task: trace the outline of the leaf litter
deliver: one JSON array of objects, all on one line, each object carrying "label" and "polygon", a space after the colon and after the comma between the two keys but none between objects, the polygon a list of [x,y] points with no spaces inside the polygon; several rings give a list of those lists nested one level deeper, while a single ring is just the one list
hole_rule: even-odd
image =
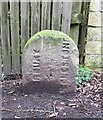
[{"label": "leaf litter", "polygon": [[83,81],[82,86],[78,88],[77,89],[76,95],[74,97],[70,98],[66,95],[54,94],[45,93],[25,94],[26,93],[20,94],[22,93],[22,89],[21,92],[14,91],[15,89],[13,88],[19,88],[20,84],[20,79],[18,80],[7,80],[2,81],[2,106],[3,106],[2,110],[2,114],[3,118],[27,118],[25,117],[34,118],[65,118],[83,118],[87,117],[92,118],[103,118],[102,104],[103,103],[102,94],[103,89],[102,84],[102,77],[103,73],[94,73],[92,79],[89,81]]}]

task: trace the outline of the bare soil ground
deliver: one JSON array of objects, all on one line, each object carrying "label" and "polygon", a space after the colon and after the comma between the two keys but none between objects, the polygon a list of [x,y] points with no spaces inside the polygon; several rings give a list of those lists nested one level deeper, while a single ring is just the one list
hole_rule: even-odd
[{"label": "bare soil ground", "polygon": [[2,86],[2,118],[48,118],[103,118],[103,94],[102,89],[103,91],[102,82],[103,82],[102,79],[103,74],[101,73],[94,73],[94,74],[93,78],[89,81],[83,82],[83,85],[79,88],[77,88],[77,90],[76,95],[71,97],[65,94],[59,94],[59,86],[58,88],[55,84],[51,86],[41,82],[40,84],[36,83],[33,86],[32,82],[27,85],[28,86],[22,87],[21,83],[21,79],[17,80],[5,80],[1,82]]}]

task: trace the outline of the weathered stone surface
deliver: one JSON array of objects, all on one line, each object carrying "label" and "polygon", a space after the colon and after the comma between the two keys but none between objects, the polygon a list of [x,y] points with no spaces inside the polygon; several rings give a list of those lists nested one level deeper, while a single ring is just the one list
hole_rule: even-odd
[{"label": "weathered stone surface", "polygon": [[86,45],[85,52],[86,50],[86,54],[103,54],[103,50],[101,49],[103,45],[103,42],[99,41],[88,41]]},{"label": "weathered stone surface", "polygon": [[102,11],[102,9],[101,6],[102,8],[101,4],[101,0],[91,0],[90,9],[90,11]]},{"label": "weathered stone surface", "polygon": [[101,26],[101,12],[90,12],[89,15],[89,20],[88,25],[95,26]]},{"label": "weathered stone surface", "polygon": [[[23,79],[22,81],[24,85],[27,84],[31,81],[36,82],[40,83],[38,82],[48,83],[48,85],[56,83],[54,84],[56,84],[60,86],[60,90],[59,91],[60,93],[64,93],[75,92],[76,88],[76,82],[78,63],[79,65],[78,58],[78,50],[75,44],[71,39],[71,38],[63,33],[58,31],[49,30],[45,30],[36,34],[29,40],[25,46],[23,56],[23,68],[22,66]],[[44,86],[45,88],[45,83]]]},{"label": "weathered stone surface", "polygon": [[102,40],[101,37],[101,28],[94,28],[90,27],[88,28],[87,41],[101,41]]},{"label": "weathered stone surface", "polygon": [[86,55],[85,58],[85,64],[86,66],[90,66],[94,68],[101,67],[102,65],[102,61],[100,60],[103,60],[103,55],[93,54],[95,55]]}]

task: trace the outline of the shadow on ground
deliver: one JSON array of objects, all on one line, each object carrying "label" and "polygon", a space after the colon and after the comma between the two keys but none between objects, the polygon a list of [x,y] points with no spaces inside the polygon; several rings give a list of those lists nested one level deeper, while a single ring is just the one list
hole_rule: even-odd
[{"label": "shadow on ground", "polygon": [[60,84],[56,84],[55,82],[45,81],[34,81],[36,82],[31,81],[29,82],[24,85],[22,85],[18,88],[17,89],[18,92],[21,92],[25,94],[29,94],[42,93],[57,94],[61,93],[60,92],[60,86],[61,88]]}]

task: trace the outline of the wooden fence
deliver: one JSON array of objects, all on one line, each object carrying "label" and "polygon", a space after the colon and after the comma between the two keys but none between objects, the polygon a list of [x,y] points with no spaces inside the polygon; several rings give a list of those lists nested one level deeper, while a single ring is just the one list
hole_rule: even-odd
[{"label": "wooden fence", "polygon": [[19,2],[18,1],[16,2],[0,2],[0,22],[1,28],[0,32],[1,36],[0,43],[0,75],[2,74],[6,75],[17,74],[21,74],[21,65],[22,65],[21,61],[22,51],[25,44],[29,38],[37,32],[46,29],[52,29],[62,31],[67,34],[70,35],[73,40],[78,44],[79,26],[80,22],[79,18],[81,11],[81,2],[74,3],[70,2],[41,2],[38,0],[38,2]]}]

